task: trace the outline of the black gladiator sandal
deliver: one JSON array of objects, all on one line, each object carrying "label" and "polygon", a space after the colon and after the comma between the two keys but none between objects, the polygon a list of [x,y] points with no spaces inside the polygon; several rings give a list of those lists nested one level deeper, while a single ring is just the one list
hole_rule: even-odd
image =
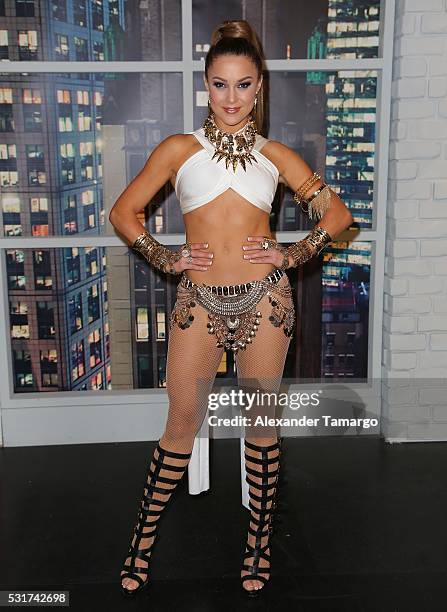
[{"label": "black gladiator sandal", "polygon": [[[141,500],[137,523],[133,532],[136,536],[135,542],[132,547],[132,540],[126,559],[130,556],[130,562],[123,565],[121,576],[121,591],[125,597],[131,597],[148,585],[149,562],[152,550],[157,536],[156,532],[160,514],[171,498],[164,500],[154,499],[153,494],[157,493],[171,496],[181,479],[188,465],[192,453],[177,453],[166,450],[157,444],[158,457],[153,456],[148,470],[144,493]],[[174,479],[158,475],[162,469],[181,473],[178,479]],[[165,462],[165,457],[179,459],[188,460],[184,466],[177,466]],[[138,586],[132,589],[126,588],[122,583],[125,578],[130,578],[138,582]],[[140,540],[154,537],[150,546],[146,548],[139,549]],[[148,565],[144,567],[136,566],[135,562],[137,558],[143,560]],[[170,489],[156,486],[159,482],[174,485]],[[148,516],[156,516],[155,520],[147,521]],[[139,574],[146,575],[146,580],[142,579]],[[160,508],[156,510],[152,509],[154,505]],[[150,527],[150,531],[143,530]]]},{"label": "black gladiator sandal", "polygon": [[[261,465],[261,471],[246,467],[246,482],[251,486],[261,491],[261,495],[257,495],[249,488],[250,521],[258,527],[255,531],[249,523],[248,532],[257,538],[254,547],[247,542],[242,569],[250,573],[241,578],[242,582],[242,588],[249,597],[258,597],[269,580],[270,568],[259,567],[259,562],[262,558],[270,563],[270,550],[267,554],[267,549],[270,545],[269,540],[266,545],[261,547],[261,538],[273,534],[273,519],[276,506],[276,497],[279,472],[279,460],[281,453],[281,440],[279,439],[275,444],[263,447],[249,443],[245,439],[245,447],[262,454],[260,458],[251,456],[245,452],[245,460]],[[247,589],[243,586],[245,582],[251,580],[258,580],[265,585],[259,588]],[[249,474],[262,479],[262,484],[258,484],[250,478]],[[278,462],[277,468],[269,472],[269,465]],[[256,507],[253,503],[253,499],[260,503],[260,508]],[[253,564],[249,565],[245,562],[253,557]],[[270,485],[268,481],[272,477],[276,478]],[[274,455],[269,457],[269,453],[276,451]],[[269,514],[268,520],[264,519]],[[271,505],[267,505],[271,499]]]}]

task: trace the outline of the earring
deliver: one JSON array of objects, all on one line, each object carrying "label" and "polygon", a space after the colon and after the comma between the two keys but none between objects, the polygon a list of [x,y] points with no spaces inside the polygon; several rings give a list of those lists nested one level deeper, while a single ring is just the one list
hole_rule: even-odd
[{"label": "earring", "polygon": [[258,104],[258,94],[256,94],[255,99],[255,103],[253,107],[253,111],[254,113],[256,112],[256,108]]}]

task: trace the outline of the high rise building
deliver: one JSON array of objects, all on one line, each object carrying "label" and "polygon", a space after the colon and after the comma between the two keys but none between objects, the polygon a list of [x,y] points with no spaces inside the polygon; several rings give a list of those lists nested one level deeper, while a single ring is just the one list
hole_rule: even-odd
[{"label": "high rise building", "polygon": [[[376,109],[376,90],[377,72],[369,70],[330,72],[326,85],[327,103],[327,127],[326,178],[348,206],[358,227],[370,228],[372,216]],[[328,0],[327,49],[327,59],[377,57],[379,25],[379,2],[375,0]]]},{"label": "high rise building", "polygon": [[[6,249],[6,258],[11,330],[11,349],[15,392],[97,389],[110,388],[111,380],[108,307],[107,266],[105,249],[94,246],[94,237],[103,233],[105,214],[103,206],[102,117],[104,82],[100,74],[27,74],[2,75],[0,90],[0,230],[4,236],[67,236],[78,234],[92,237],[92,247],[81,248],[29,249]],[[122,59],[124,0],[70,0],[50,1],[17,0],[0,4],[0,58],[14,60],[99,61],[105,59]]]},{"label": "high rise building", "polygon": [[[0,59],[60,61],[86,61],[85,73],[4,75],[0,89],[0,137],[1,229],[5,236],[92,235],[92,247],[84,248],[7,250],[7,264],[11,317],[12,354],[16,391],[99,389],[111,388],[111,361],[114,365],[114,388],[153,387],[165,385],[166,337],[167,313],[172,304],[173,288],[126,246],[107,249],[111,264],[106,271],[106,248],[95,247],[94,235],[113,234],[107,214],[117,197],[141,169],[154,147],[169,134],[182,131],[181,94],[181,73],[88,73],[88,61],[151,60],[178,60],[181,56],[180,3],[155,0],[128,3],[124,0],[36,0],[0,2]],[[181,214],[169,186],[151,199],[151,207],[139,217],[152,233],[182,232]]]},{"label": "high rise building", "polygon": [[[181,22],[178,2],[107,0],[0,0],[0,60],[54,60],[86,62],[85,73],[2,75],[0,89],[0,229],[4,236],[92,236],[91,246],[82,248],[6,249],[14,384],[15,391],[106,389],[112,387],[111,361],[113,365],[113,389],[166,386],[167,319],[175,296],[175,281],[160,274],[124,245],[107,249],[95,246],[94,236],[114,233],[108,223],[108,212],[114,201],[141,168],[155,146],[169,134],[183,131],[182,102],[182,78],[180,73],[88,74],[88,60],[177,60],[181,58]],[[270,136],[288,144],[314,167],[322,168],[326,160],[328,182],[339,192],[360,225],[370,227],[374,158],[375,74],[368,72],[329,73],[310,71],[304,75],[286,71],[271,74],[274,127]],[[377,52],[378,2],[329,2],[327,16],[321,14],[322,6],[308,7],[303,27],[307,37],[308,57],[370,57]],[[361,249],[340,250],[323,268],[324,318],[333,307],[326,298],[363,265],[364,279],[369,271],[369,254],[366,242]],[[184,232],[181,210],[169,184],[154,196],[140,218],[152,234]],[[306,53],[306,38],[296,36],[295,26],[285,36],[269,17],[260,8],[255,0],[244,4],[245,15],[279,52]],[[303,229],[305,221],[288,193],[275,222],[275,230]],[[212,21],[203,19],[199,48],[206,53]],[[231,355],[224,355],[219,373],[225,376],[235,370]],[[195,73],[196,91],[202,93],[201,73]],[[204,108],[195,109],[196,124]]]},{"label": "high rise building", "polygon": [[[327,99],[326,180],[350,209],[356,226],[362,228],[371,228],[373,200],[377,72],[369,70],[329,72],[325,86]],[[326,378],[364,378],[367,374],[369,280],[371,257],[371,245],[367,242],[355,242],[347,243],[338,241],[325,253],[322,278],[323,288],[322,375]],[[328,0],[327,47],[327,58],[362,58],[377,57],[379,38],[379,0]]]}]

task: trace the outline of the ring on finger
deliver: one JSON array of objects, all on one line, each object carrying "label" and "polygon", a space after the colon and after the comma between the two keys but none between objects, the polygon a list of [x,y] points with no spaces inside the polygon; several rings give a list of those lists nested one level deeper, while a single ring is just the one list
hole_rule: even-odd
[{"label": "ring on finger", "polygon": [[276,246],[276,240],[268,238],[264,238],[261,242],[261,248],[265,250],[267,250],[272,247]]},{"label": "ring on finger", "polygon": [[190,265],[191,264],[193,260],[194,259],[190,256],[187,257],[187,261]]},{"label": "ring on finger", "polygon": [[184,257],[190,257],[191,255],[191,244],[187,242],[182,247],[181,251],[181,255]]}]

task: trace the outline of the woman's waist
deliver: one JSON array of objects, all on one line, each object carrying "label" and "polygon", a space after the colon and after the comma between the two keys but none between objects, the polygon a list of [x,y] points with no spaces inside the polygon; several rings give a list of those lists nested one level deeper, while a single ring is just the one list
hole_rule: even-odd
[{"label": "woman's waist", "polygon": [[188,269],[184,271],[192,281],[199,283],[227,285],[261,279],[276,267],[271,263],[255,263],[255,259],[251,262],[243,257],[251,251],[244,250],[243,246],[255,245],[253,240],[247,240],[247,236],[271,237],[270,229],[264,232],[257,230],[251,232],[247,231],[230,235],[226,232],[223,236],[221,231],[215,235],[209,232],[186,234],[187,241],[191,243],[199,242],[208,242],[208,248],[204,249],[207,253],[213,254],[212,264],[208,266],[208,270],[198,270]]},{"label": "woman's waist", "polygon": [[193,270],[185,270],[181,277],[181,283],[188,287],[193,284],[200,285],[204,284],[208,287],[212,289],[212,291],[218,295],[235,295],[246,292],[250,287],[250,283],[259,280],[266,280],[270,282],[278,282],[281,277],[285,274],[284,271],[268,264],[270,268],[265,274],[253,276],[245,280],[241,280],[241,276],[231,279],[231,282],[213,279],[209,276],[205,275],[197,279],[193,278],[196,275],[190,273],[197,272]]},{"label": "woman's waist", "polygon": [[186,269],[184,272],[188,278],[197,284],[216,285],[229,285],[248,282],[261,279],[277,268],[273,263],[252,263],[242,260],[242,253],[239,258],[233,261],[229,258],[223,258],[221,261],[219,257],[214,256],[213,262],[206,271],[191,269]]},{"label": "woman's waist", "polygon": [[271,237],[271,231],[267,222],[263,219],[252,219],[250,223],[246,220],[234,219],[229,211],[225,216],[220,216],[211,222],[205,221],[193,224],[185,224],[185,232],[187,241],[192,242],[208,242],[216,251],[225,253],[236,250],[241,248],[243,244],[247,244],[247,236],[260,236]]},{"label": "woman's waist", "polygon": [[212,231],[205,231],[190,233],[186,232],[186,242],[208,242],[210,250],[212,247],[216,253],[228,254],[241,252],[243,245],[253,244],[253,242],[247,240],[247,236],[259,236],[259,241],[264,237],[272,237],[271,230],[250,229],[246,229],[242,232],[230,231],[228,227],[222,228],[217,227]]}]

